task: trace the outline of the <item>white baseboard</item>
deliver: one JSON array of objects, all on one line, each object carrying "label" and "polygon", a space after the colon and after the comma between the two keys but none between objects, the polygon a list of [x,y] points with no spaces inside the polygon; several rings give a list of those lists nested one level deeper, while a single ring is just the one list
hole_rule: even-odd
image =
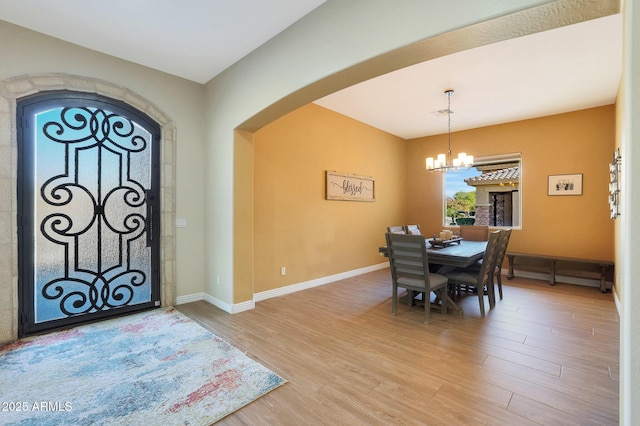
[{"label": "white baseboard", "polygon": [[235,313],[254,308],[256,304],[252,301],[245,302],[235,305],[231,305],[216,298],[204,292],[198,293],[182,296],[177,297],[176,302],[177,305],[194,302],[198,301],[203,300],[213,305],[226,312],[231,313]]},{"label": "white baseboard", "polygon": [[233,305],[229,304],[218,299],[206,293],[205,292],[204,300],[209,303],[228,313],[233,313]]},{"label": "white baseboard", "polygon": [[389,262],[385,262],[379,264],[341,273],[328,276],[283,287],[254,294],[254,301],[258,302],[267,299],[284,295],[327,284],[344,279],[349,278],[389,267]]},{"label": "white baseboard", "polygon": [[255,308],[255,300],[250,300],[252,301],[241,302],[243,303],[234,304],[232,307],[232,311],[229,313],[239,313],[245,311],[250,310]]},{"label": "white baseboard", "polygon": [[176,299],[176,303],[177,305],[189,303],[194,302],[201,300],[204,300],[205,293],[203,291],[202,293],[198,293],[182,296],[178,296]]},{"label": "white baseboard", "polygon": [[178,305],[203,300],[211,304],[228,313],[238,313],[255,308],[255,302],[311,288],[371,272],[389,267],[388,261],[387,262],[328,276],[267,291],[254,294],[253,300],[231,305],[220,300],[204,292],[177,297],[176,304]]}]

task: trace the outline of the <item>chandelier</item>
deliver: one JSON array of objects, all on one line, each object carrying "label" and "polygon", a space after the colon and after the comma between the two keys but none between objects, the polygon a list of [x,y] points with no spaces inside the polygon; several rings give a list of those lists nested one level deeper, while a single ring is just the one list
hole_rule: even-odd
[{"label": "chandelier", "polygon": [[463,152],[458,154],[456,158],[452,158],[451,147],[451,97],[454,93],[454,90],[448,88],[444,93],[448,98],[448,107],[446,111],[448,118],[448,150],[446,154],[442,153],[438,154],[436,158],[430,157],[426,158],[426,169],[430,171],[445,172],[455,170],[462,168],[470,168],[473,164],[473,156]]}]

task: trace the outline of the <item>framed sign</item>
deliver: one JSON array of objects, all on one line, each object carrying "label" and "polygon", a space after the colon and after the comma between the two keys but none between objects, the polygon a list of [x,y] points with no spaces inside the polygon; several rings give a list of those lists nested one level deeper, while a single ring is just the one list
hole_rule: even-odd
[{"label": "framed sign", "polygon": [[372,177],[360,176],[352,174],[345,174],[332,171],[326,171],[326,200],[333,200],[362,201],[375,201],[375,181]]},{"label": "framed sign", "polygon": [[567,175],[550,175],[548,182],[548,195],[552,196],[563,195],[582,195],[582,174],[571,174]]}]

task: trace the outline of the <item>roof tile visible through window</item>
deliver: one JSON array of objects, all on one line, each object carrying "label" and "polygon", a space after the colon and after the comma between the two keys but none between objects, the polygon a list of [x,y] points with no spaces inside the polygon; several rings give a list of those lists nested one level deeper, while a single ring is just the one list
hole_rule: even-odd
[{"label": "roof tile visible through window", "polygon": [[465,182],[469,184],[494,181],[511,180],[520,179],[520,167],[512,167],[508,168],[485,173],[481,175],[465,179]]}]

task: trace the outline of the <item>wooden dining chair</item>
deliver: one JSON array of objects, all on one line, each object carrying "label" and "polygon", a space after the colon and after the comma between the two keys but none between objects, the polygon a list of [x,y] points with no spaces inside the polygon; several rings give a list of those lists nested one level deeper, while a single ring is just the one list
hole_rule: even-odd
[{"label": "wooden dining chair", "polygon": [[[512,229],[507,229],[505,230],[500,230],[500,235],[498,241],[498,252],[495,257],[494,265],[493,269],[494,273],[491,279],[491,285],[493,290],[492,295],[492,305],[495,305],[495,286],[497,283],[499,296],[500,300],[503,300],[502,281],[501,279],[502,275],[502,267],[506,253]],[[485,259],[480,259],[479,261],[466,268],[471,271],[479,271]]]},{"label": "wooden dining chair", "polygon": [[473,241],[487,241],[489,234],[489,226],[485,225],[461,225],[459,231],[460,235],[464,240]]},{"label": "wooden dining chair", "polygon": [[498,253],[498,243],[501,231],[494,231],[489,234],[488,241],[482,263],[479,270],[468,268],[458,268],[443,274],[448,278],[449,284],[452,287],[454,294],[459,296],[463,287],[469,290],[476,292],[478,296],[481,316],[485,317],[485,311],[484,296],[486,292],[489,299],[490,309],[495,305],[495,297],[493,294],[493,279],[496,257]]},{"label": "wooden dining chair", "polygon": [[425,238],[418,235],[410,235],[396,234],[388,232],[386,236],[392,280],[392,314],[396,316],[398,300],[398,288],[406,288],[410,293],[414,291],[424,293],[423,299],[425,307],[425,323],[429,322],[430,317],[431,301],[431,291],[437,295],[435,307],[439,308],[442,315],[447,313],[447,278],[441,275],[429,272],[429,265]]},{"label": "wooden dining chair", "polygon": [[419,223],[414,225],[406,225],[404,228],[406,234],[411,235],[422,235],[422,234]]},{"label": "wooden dining chair", "polygon": [[[495,281],[498,287],[499,297],[501,301],[503,299],[502,282],[501,278],[502,276],[502,267],[506,253],[512,230],[511,229],[507,229],[500,232],[500,237],[498,243],[498,251],[494,265],[494,274],[496,278]],[[493,286],[493,278],[492,280],[492,288]],[[495,296],[495,290],[494,292],[494,298]]]},{"label": "wooden dining chair", "polygon": [[387,230],[389,233],[400,234],[406,234],[404,227],[405,226],[391,226],[387,228]]}]

